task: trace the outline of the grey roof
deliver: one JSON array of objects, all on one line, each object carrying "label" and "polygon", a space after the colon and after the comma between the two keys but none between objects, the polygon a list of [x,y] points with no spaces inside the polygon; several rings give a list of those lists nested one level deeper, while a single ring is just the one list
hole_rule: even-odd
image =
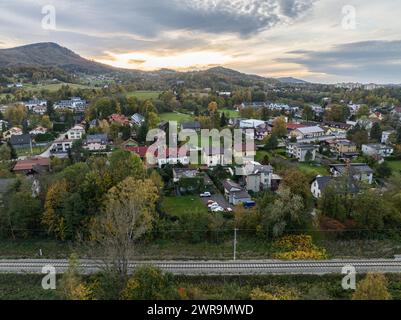
[{"label": "grey roof", "polygon": [[108,142],[108,139],[106,134],[95,134],[93,135],[88,135],[86,139],[86,142],[89,143],[104,142]]},{"label": "grey roof", "polygon": [[247,191],[243,190],[239,191],[233,192],[233,197],[234,195],[235,199],[251,199],[251,197]]},{"label": "grey roof", "polygon": [[29,134],[25,134],[21,135],[15,135],[11,136],[10,141],[11,144],[14,145],[29,145],[31,142],[31,138]]},{"label": "grey roof", "polygon": [[319,187],[319,189],[323,191],[324,189],[331,180],[332,182],[333,177],[329,176],[319,176],[321,177],[316,177],[316,179],[315,179]]},{"label": "grey roof", "polygon": [[306,127],[295,129],[301,132],[302,134],[319,133],[324,133],[325,131],[321,128],[317,126],[313,126],[309,127]]},{"label": "grey roof", "polygon": [[[375,171],[366,164],[361,164],[353,163],[355,164],[350,164],[350,167],[353,172],[362,173],[375,173],[373,172]],[[333,168],[341,174],[344,174],[347,170],[347,165],[345,164],[334,164],[329,166],[332,168]]]},{"label": "grey roof", "polygon": [[235,182],[229,179],[228,179],[223,182],[223,186],[226,190],[231,191],[233,189],[238,189],[242,190],[241,186]]}]

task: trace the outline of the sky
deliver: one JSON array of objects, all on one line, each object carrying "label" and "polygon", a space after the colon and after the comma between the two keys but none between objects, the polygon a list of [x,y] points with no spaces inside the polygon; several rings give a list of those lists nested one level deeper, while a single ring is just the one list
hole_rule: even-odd
[{"label": "sky", "polygon": [[295,77],[314,82],[328,83],[345,82],[384,83],[401,83],[401,1],[395,0],[175,0],[0,0],[0,49],[38,42],[55,42],[72,50],[84,57],[114,66],[148,71],[164,68],[186,71],[222,66],[244,72],[269,77]]}]

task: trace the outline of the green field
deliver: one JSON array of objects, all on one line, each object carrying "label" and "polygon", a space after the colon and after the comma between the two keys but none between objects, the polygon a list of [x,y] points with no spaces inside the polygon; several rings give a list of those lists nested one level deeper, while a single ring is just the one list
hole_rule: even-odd
[{"label": "green field", "polygon": [[34,91],[49,90],[47,91],[53,92],[57,91],[63,86],[68,86],[73,89],[92,89],[95,87],[85,85],[68,83],[52,83],[54,84],[49,84],[29,85],[31,84],[24,85],[24,89]]},{"label": "green field", "polygon": [[313,164],[301,163],[300,163],[296,166],[298,167],[300,171],[304,172],[306,174],[315,176],[320,175],[325,176],[329,175],[329,172],[327,168],[323,166],[318,166]]},{"label": "green field", "polygon": [[393,171],[393,174],[396,175],[401,175],[401,160],[397,160],[399,161],[389,161],[387,162]]},{"label": "green field", "polygon": [[161,113],[159,116],[162,121],[175,121],[179,123],[188,122],[193,120],[193,118],[191,115],[175,112],[169,112],[167,113]]},{"label": "green field", "polygon": [[156,99],[158,98],[161,92],[157,91],[132,91],[134,92],[129,92],[127,93],[127,97],[135,97],[141,100]]},{"label": "green field", "polygon": [[238,111],[231,109],[220,109],[218,111],[221,113],[223,113],[227,116],[231,118],[239,117],[240,115]]},{"label": "green field", "polygon": [[44,152],[47,148],[46,146],[34,146],[33,148],[32,146],[32,151],[31,153],[31,148],[17,148],[15,149],[18,157],[23,156],[31,156],[38,155]]},{"label": "green field", "polygon": [[161,206],[163,211],[164,211],[171,216],[179,217],[184,215],[190,211],[192,212],[197,211],[202,211],[207,212],[207,208],[201,200],[198,195],[191,195],[189,196],[165,197],[163,201]]}]

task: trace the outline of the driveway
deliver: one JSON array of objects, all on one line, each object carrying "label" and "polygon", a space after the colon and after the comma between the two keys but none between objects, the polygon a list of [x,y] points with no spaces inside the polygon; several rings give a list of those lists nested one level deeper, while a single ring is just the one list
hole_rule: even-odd
[{"label": "driveway", "polygon": [[228,203],[228,202],[223,195],[219,192],[220,193],[213,194],[211,197],[207,198],[202,198],[202,202],[207,206],[207,202],[210,200],[217,202],[218,204],[224,208],[229,208],[233,209],[233,206]]}]

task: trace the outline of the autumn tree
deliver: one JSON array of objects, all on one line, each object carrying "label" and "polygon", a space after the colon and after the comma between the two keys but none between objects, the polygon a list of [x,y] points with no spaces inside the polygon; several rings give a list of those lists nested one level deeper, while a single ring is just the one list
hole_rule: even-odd
[{"label": "autumn tree", "polygon": [[370,139],[374,142],[380,142],[382,137],[382,130],[380,124],[377,122],[375,122],[372,127],[370,133]]},{"label": "autumn tree", "polygon": [[356,290],[352,296],[352,300],[391,300],[392,298],[390,293],[389,293],[387,285],[388,285],[386,277],[382,274],[376,274],[370,273],[366,275],[365,279],[361,280],[358,284]]},{"label": "autumn tree", "polygon": [[19,105],[12,106],[6,109],[5,114],[5,119],[7,120],[14,125],[22,125],[25,119],[26,120],[27,119],[27,115],[28,115],[26,107],[24,105],[18,104]]},{"label": "autumn tree", "polygon": [[128,270],[128,263],[134,252],[135,242],[139,239],[152,228],[152,223],[154,219],[155,205],[159,196],[157,188],[151,180],[139,180],[129,177],[114,187],[110,189],[105,198],[104,207],[102,214],[95,218],[91,228],[91,238],[96,249],[101,252],[105,262],[105,269],[113,271],[117,273],[121,281],[121,285],[124,286],[127,280]]},{"label": "autumn tree", "polygon": [[208,109],[210,113],[212,113],[217,112],[218,106],[218,104],[214,101],[210,102],[208,105]]},{"label": "autumn tree", "polygon": [[287,126],[286,121],[284,117],[279,117],[274,120],[273,125],[272,134],[273,134],[280,138],[287,136]]}]

